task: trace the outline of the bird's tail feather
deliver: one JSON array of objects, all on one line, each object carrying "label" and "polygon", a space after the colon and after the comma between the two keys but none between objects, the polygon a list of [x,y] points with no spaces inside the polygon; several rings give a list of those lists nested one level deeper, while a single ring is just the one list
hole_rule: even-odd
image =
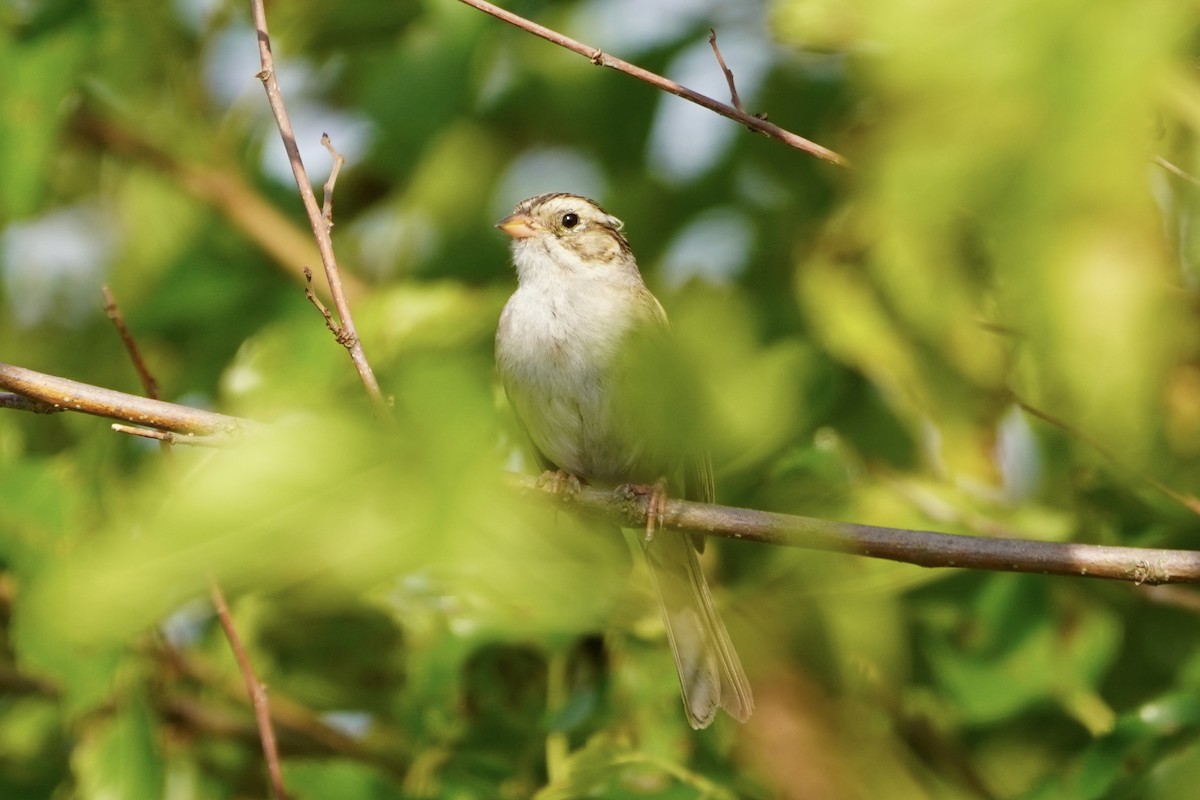
[{"label": "bird's tail feather", "polygon": [[648,563],[679,675],[686,713],[691,726],[696,729],[706,728],[712,721],[718,707],[722,707],[737,720],[744,722],[753,712],[753,698],[747,678],[725,627],[716,611],[695,550],[688,537],[669,531],[660,531],[643,547]]}]

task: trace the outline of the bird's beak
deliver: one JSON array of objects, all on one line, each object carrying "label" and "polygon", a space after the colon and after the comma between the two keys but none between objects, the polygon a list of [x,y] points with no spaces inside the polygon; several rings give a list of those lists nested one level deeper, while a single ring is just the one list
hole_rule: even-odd
[{"label": "bird's beak", "polygon": [[530,237],[534,235],[533,222],[532,218],[528,214],[518,213],[504,218],[494,226],[515,239],[521,239]]}]

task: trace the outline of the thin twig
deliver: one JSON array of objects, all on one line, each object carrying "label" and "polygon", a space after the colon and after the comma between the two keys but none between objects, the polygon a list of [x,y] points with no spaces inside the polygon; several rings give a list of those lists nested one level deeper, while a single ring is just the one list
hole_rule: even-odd
[{"label": "thin twig", "polygon": [[[104,285],[101,290],[105,303],[104,309],[122,341],[140,379],[146,396],[155,400],[159,399],[158,384],[143,357],[137,343],[127,325],[121,310],[108,286]],[[171,456],[171,441],[159,436],[160,450],[168,460]]]},{"label": "thin twig", "polygon": [[343,337],[345,333],[343,328],[337,324],[328,308],[324,305],[313,290],[312,281],[312,272],[310,268],[304,266],[303,273],[305,280],[305,296],[323,316],[327,327],[335,336],[339,343],[345,344]]},{"label": "thin twig", "polygon": [[720,66],[726,78],[730,93],[732,105],[740,112],[745,113],[738,94],[733,73],[727,66],[719,49],[715,29],[710,27],[708,41]]},{"label": "thin twig", "polygon": [[338,339],[346,348],[368,394],[378,410],[383,411],[386,407],[386,402],[358,336],[347,297],[343,289],[329,231],[317,202],[306,172],[278,84],[274,67],[263,0],[250,0],[257,37],[262,70],[256,75],[263,84],[271,110],[275,118],[312,231],[316,240],[325,274],[340,324],[341,334]]},{"label": "thin twig", "polygon": [[179,444],[184,445],[214,447],[229,447],[236,443],[237,438],[226,434],[212,434],[204,435],[192,433],[179,433],[115,423],[109,427],[115,432],[156,440],[169,445]]},{"label": "thin twig", "polygon": [[[1120,459],[1096,437],[1071,425],[1067,422],[1018,398],[1016,400],[1019,407],[1031,415],[1051,425],[1059,428],[1074,438],[1082,442],[1095,451],[1119,469],[1124,469]],[[1200,498],[1177,490],[1145,473],[1134,472],[1135,477],[1151,488],[1195,514],[1200,515]]]},{"label": "thin twig", "polygon": [[266,692],[265,686],[257,680],[247,654],[238,634],[224,597],[216,581],[211,581],[210,594],[219,619],[239,666],[251,700],[272,785],[273,795],[277,800],[286,800],[280,763]]},{"label": "thin twig", "polygon": [[[963,568],[1114,579],[1141,584],[1200,583],[1200,551],[1107,546],[971,536],[857,524],[671,499],[664,505],[662,527],[671,530],[801,548],[854,554],[938,568]],[[585,487],[566,495],[540,485],[536,478],[513,475],[513,484],[527,496],[554,506],[565,506],[596,515],[628,528],[639,529],[645,527],[647,501],[646,492],[608,491]]]},{"label": "thin twig", "polygon": [[[335,149],[327,133],[322,133],[321,143],[329,152],[333,162],[329,177],[323,187],[323,193],[324,197],[322,209],[322,216],[328,229],[333,227],[332,211],[333,193],[337,178],[345,161],[344,157]],[[307,281],[312,279],[307,275],[306,276]]]},{"label": "thin twig", "polygon": [[1200,179],[1192,175],[1162,156],[1156,156],[1151,160],[1157,165],[1177,176],[1195,185],[1200,186]]},{"label": "thin twig", "polygon": [[159,392],[157,382],[148,368],[138,346],[129,329],[114,296],[106,284],[101,289],[105,304],[104,309],[106,314],[114,326],[125,347],[142,384],[146,396],[155,400],[159,399]]},{"label": "thin twig", "polygon": [[238,434],[252,430],[257,424],[248,420],[115,391],[7,364],[0,363],[0,387],[39,402],[56,410],[74,411],[177,432]]},{"label": "thin twig", "polygon": [[595,65],[607,67],[624,73],[665,91],[695,103],[788,145],[839,166],[848,166],[847,160],[837,153],[774,124],[687,88],[675,82],[573,39],[483,0],[458,0],[463,3],[587,58]]},{"label": "thin twig", "polygon": [[[410,758],[408,751],[409,744],[400,733],[378,719],[373,722],[371,737],[356,738],[330,725],[309,708],[276,689],[271,689],[269,709],[274,729],[286,736],[291,749],[349,758],[373,764],[400,780],[405,776]],[[241,674],[235,679],[228,678],[222,670],[204,656],[193,651],[186,654],[176,650],[166,649],[161,652],[175,670],[203,686],[214,688],[237,703],[250,703]],[[202,708],[210,711],[214,705],[207,703]],[[248,733],[258,739],[256,730]]]}]

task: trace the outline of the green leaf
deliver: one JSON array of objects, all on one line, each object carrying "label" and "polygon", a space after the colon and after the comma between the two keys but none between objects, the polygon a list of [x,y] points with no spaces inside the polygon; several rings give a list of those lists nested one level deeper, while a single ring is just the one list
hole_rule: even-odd
[{"label": "green leaf", "polygon": [[72,105],[71,91],[78,79],[80,66],[88,53],[89,40],[81,26],[65,26],[22,40],[14,38],[9,30],[0,34],[0,73],[5,75],[6,89],[0,96],[0,140],[5,144],[0,150],[0,173],[6,177],[0,184],[0,218],[26,217],[38,210],[47,192],[49,167],[62,148],[61,130]]},{"label": "green leaf", "polygon": [[991,724],[1048,701],[1063,705],[1087,727],[1100,734],[1111,728],[1113,715],[1096,693],[1098,684],[1108,668],[1122,639],[1118,620],[1100,606],[1070,609],[1057,620],[1041,579],[1024,576],[993,576],[976,604],[976,614],[965,650],[944,639],[930,639],[926,651],[940,685],[951,695],[965,723],[977,725]]},{"label": "green leaf", "polygon": [[284,770],[284,784],[290,795],[299,800],[342,800],[346,798],[357,800],[397,800],[405,795],[374,767],[343,759],[333,759],[320,761],[308,761],[288,760]]},{"label": "green leaf", "polygon": [[144,798],[164,796],[164,769],[158,749],[154,717],[142,688],[120,693],[114,711],[100,719],[86,722],[81,741],[72,754],[72,768],[78,784],[79,796],[85,800],[104,800],[108,798]]}]

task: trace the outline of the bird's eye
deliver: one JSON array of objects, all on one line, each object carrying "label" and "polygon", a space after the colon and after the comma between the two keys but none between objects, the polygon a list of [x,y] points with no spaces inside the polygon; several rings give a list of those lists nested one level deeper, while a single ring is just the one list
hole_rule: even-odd
[{"label": "bird's eye", "polygon": [[562,226],[568,229],[574,228],[579,222],[579,218],[577,214],[571,211],[570,213],[564,214],[562,218]]}]

